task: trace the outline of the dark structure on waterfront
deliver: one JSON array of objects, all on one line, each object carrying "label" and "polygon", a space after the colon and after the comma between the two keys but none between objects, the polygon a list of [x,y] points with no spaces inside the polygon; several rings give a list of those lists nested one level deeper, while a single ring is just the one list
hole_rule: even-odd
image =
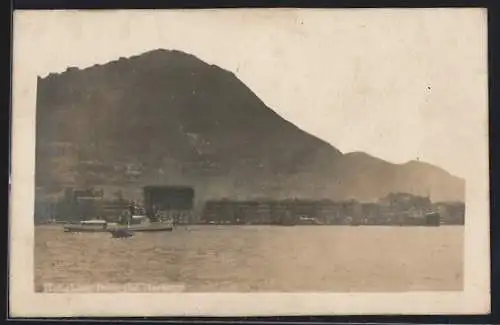
[{"label": "dark structure on waterfront", "polygon": [[144,198],[144,207],[148,215],[152,215],[155,210],[160,212],[163,218],[173,219],[176,224],[186,224],[191,222],[192,218],[192,212],[194,205],[194,201],[195,193],[193,188],[184,186],[147,186],[143,188]]}]

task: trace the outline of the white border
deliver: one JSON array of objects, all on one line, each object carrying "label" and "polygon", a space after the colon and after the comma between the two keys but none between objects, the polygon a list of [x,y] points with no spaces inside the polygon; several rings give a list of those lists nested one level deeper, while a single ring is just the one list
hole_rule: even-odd
[{"label": "white border", "polygon": [[[472,168],[466,178],[467,187],[465,246],[464,292],[378,293],[270,293],[240,294],[227,293],[193,294],[189,293],[169,294],[120,294],[119,299],[116,294],[34,294],[33,274],[34,228],[33,224],[34,174],[36,72],[29,59],[34,53],[19,53],[16,40],[23,31],[16,28],[20,19],[32,19],[35,25],[37,19],[43,19],[44,12],[15,14],[14,35],[12,135],[12,173],[10,227],[10,316],[36,317],[53,316],[179,316],[187,315],[230,316],[302,315],[361,314],[482,314],[490,311],[489,280],[489,208],[487,135],[484,143],[478,144],[482,149],[483,156],[463,158],[470,160]],[[480,11],[486,23],[485,10],[470,8],[472,16]],[[477,107],[478,114],[487,114],[487,107]]]}]

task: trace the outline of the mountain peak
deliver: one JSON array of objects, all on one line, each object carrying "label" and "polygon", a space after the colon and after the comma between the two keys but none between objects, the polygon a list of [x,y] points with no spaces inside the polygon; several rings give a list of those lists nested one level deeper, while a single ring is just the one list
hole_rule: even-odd
[{"label": "mountain peak", "polygon": [[158,48],[139,54],[123,57],[103,63],[95,64],[89,67],[81,68],[74,66],[68,66],[65,71],[58,73],[50,73],[45,77],[39,77],[40,80],[49,79],[57,76],[66,75],[71,73],[89,71],[87,70],[98,69],[104,67],[108,68],[111,66],[115,66],[121,64],[136,64],[136,62],[161,62],[166,63],[171,61],[175,61],[178,64],[183,61],[187,64],[210,67],[214,67],[229,72],[215,65],[209,64],[192,54],[177,50],[171,50],[162,48]]}]

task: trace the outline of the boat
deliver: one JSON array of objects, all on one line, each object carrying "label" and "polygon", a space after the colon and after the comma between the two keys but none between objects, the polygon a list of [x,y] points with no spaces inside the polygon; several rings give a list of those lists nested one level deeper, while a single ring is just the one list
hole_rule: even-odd
[{"label": "boat", "polygon": [[108,231],[112,234],[113,239],[114,238],[125,238],[132,237],[134,234],[126,229],[112,229]]},{"label": "boat", "polygon": [[64,227],[64,231],[67,232],[107,232],[109,224],[104,220],[86,220],[84,221],[80,221],[79,223],[75,224],[65,224]]},{"label": "boat", "polygon": [[[93,220],[88,220],[73,224],[66,224],[63,229],[67,232],[112,232],[119,233],[123,230],[130,232],[168,232],[173,231],[175,218],[170,215],[171,209],[176,207],[181,210],[186,211],[192,208],[192,198],[194,194],[191,188],[154,187],[144,187],[145,206],[141,207],[133,201],[128,202],[120,200],[117,204],[105,205],[103,209],[95,214],[101,217]],[[176,193],[180,195],[179,190],[185,198],[180,206],[170,202],[172,199],[172,195]],[[110,211],[119,222],[117,223],[110,223],[105,220]]]}]

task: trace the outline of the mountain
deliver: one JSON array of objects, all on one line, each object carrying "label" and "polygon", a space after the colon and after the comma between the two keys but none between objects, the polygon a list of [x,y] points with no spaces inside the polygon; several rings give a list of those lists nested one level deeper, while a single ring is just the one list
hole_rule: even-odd
[{"label": "mountain", "polygon": [[139,195],[142,186],[153,184],[189,185],[195,187],[198,199],[232,198],[247,199],[260,197],[277,198],[316,198],[374,200],[392,192],[403,192],[428,195],[434,200],[464,200],[464,181],[436,167],[420,162],[411,162],[400,165],[392,164],[363,153],[344,154],[329,144],[303,131],[268,108],[255,94],[232,73],[204,62],[194,56],[178,51],[157,50],[84,69],[68,68],[65,72],[38,79],[37,110],[36,185],[43,193],[55,192],[65,186],[92,186],[129,191],[133,195]]}]

